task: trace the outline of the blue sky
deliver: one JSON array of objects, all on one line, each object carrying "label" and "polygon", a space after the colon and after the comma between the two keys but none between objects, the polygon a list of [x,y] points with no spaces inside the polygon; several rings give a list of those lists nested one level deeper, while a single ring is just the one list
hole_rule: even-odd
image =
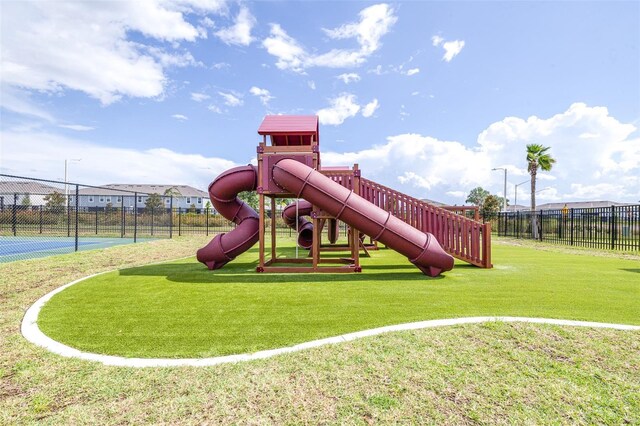
[{"label": "blue sky", "polygon": [[[319,114],[323,165],[359,163],[366,177],[418,197],[462,205],[470,189],[479,185],[502,196],[503,173],[490,170],[495,167],[508,168],[508,197],[513,201],[514,185],[526,180],[525,145],[532,142],[548,145],[558,161],[551,172],[539,175],[539,202],[607,199],[630,202],[640,201],[640,2],[561,2],[237,2],[217,0],[172,1],[1,2],[2,36],[0,169],[2,173],[62,179],[65,159],[81,159],[70,166],[70,179],[92,184],[119,183],[163,183],[188,184],[204,188],[215,176],[230,167],[254,161],[258,127],[265,114]],[[528,184],[518,188],[519,203],[527,198]]]}]

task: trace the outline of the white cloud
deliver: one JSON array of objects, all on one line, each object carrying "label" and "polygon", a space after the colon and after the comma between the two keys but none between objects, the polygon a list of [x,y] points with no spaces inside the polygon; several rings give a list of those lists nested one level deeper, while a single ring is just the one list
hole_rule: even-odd
[{"label": "white cloud", "polygon": [[[58,92],[68,89],[81,91],[107,105],[125,96],[150,98],[162,96],[168,80],[164,68],[171,66],[185,66],[194,64],[193,56],[179,49],[179,41],[195,41],[207,34],[184,18],[186,14],[218,13],[224,9],[224,1],[205,1],[186,0],[178,2],[144,1],[123,2],[43,2],[37,1],[3,2],[2,11],[3,35],[0,39],[2,54],[1,80],[5,84],[30,90]],[[136,31],[151,39],[170,42],[166,50],[151,48],[142,41],[132,41],[128,35]]]},{"label": "white cloud", "polygon": [[375,99],[363,107],[362,112],[362,116],[366,118],[370,118],[379,107],[379,103],[377,99]]},{"label": "white cloud", "polygon": [[281,69],[288,69],[296,72],[303,73],[305,68],[314,67],[326,67],[333,68],[352,67],[364,63],[369,56],[379,49],[381,45],[380,40],[384,35],[388,33],[397,19],[389,5],[385,4],[377,4],[361,10],[359,14],[359,21],[343,25],[334,29],[324,29],[325,33],[332,39],[350,39],[355,38],[358,44],[358,49],[333,49],[325,53],[319,54],[309,53],[293,38],[286,33],[279,24],[271,24],[270,35],[262,42],[268,53],[277,58],[276,66]]},{"label": "white cloud", "polygon": [[368,55],[376,51],[380,46],[380,39],[387,33],[397,20],[393,13],[393,10],[386,4],[378,4],[363,9],[359,14],[360,22],[346,24],[336,29],[324,30],[327,35],[334,39],[341,39],[356,38],[361,48],[361,55]]},{"label": "white cloud", "polygon": [[208,110],[213,112],[217,114],[222,114],[224,111],[216,105],[212,104],[210,104],[207,108]]},{"label": "white cloud", "polygon": [[408,70],[407,70],[406,74],[407,76],[411,76],[419,73],[420,71],[420,69],[418,68],[413,68]]},{"label": "white cloud", "polygon": [[90,126],[75,124],[59,124],[58,127],[76,131],[88,131],[93,130],[96,128]]},{"label": "white cloud", "polygon": [[435,35],[431,38],[433,46],[437,47],[441,45],[444,41],[444,40],[441,36]]},{"label": "white cloud", "polygon": [[235,107],[243,105],[243,101],[240,97],[240,95],[232,93],[218,92],[219,95],[224,99],[224,103],[228,106]]},{"label": "white cloud", "polygon": [[225,28],[215,32],[216,36],[221,39],[224,43],[245,46],[249,46],[254,39],[251,34],[252,29],[256,23],[256,19],[250,12],[247,7],[242,6],[236,18],[234,23],[231,27]]},{"label": "white cloud", "polygon": [[190,96],[193,101],[200,102],[210,99],[210,96],[206,94],[197,92],[192,92]]},{"label": "white cloud", "polygon": [[25,91],[16,88],[8,87],[4,85],[0,85],[0,107],[8,111],[41,119],[51,123],[56,121],[53,115],[31,102],[29,93]]},{"label": "white cloud", "polygon": [[254,86],[250,88],[250,93],[255,96],[259,97],[262,104],[266,106],[267,106],[269,102],[273,97],[267,89],[262,89],[255,86]]},{"label": "white cloud", "polygon": [[172,117],[180,121],[187,121],[188,119],[188,117],[182,114],[173,114]]},{"label": "white cloud", "polygon": [[211,66],[213,70],[214,69],[219,70],[225,68],[227,68],[231,66],[229,63],[223,62],[218,62],[220,63],[215,63]]},{"label": "white cloud", "polygon": [[270,24],[270,36],[263,41],[263,45],[269,54],[278,58],[276,65],[279,69],[290,69],[297,72],[303,72],[303,63],[306,59],[307,54],[297,41],[291,37],[283,30],[279,24]]},{"label": "white cloud", "polygon": [[370,118],[379,107],[379,101],[375,99],[363,106],[359,104],[355,95],[350,93],[343,93],[338,96],[329,100],[331,105],[316,112],[319,117],[320,123],[324,125],[341,125],[346,119],[354,117],[360,112],[364,118]]},{"label": "white cloud", "polygon": [[39,177],[57,180],[62,180],[64,158],[77,158],[78,152],[82,152],[82,161],[74,164],[73,171],[74,181],[97,185],[112,183],[137,183],[186,184],[205,190],[214,177],[237,164],[225,159],[194,154],[179,153],[162,147],[146,150],[127,149],[110,147],[93,143],[80,139],[73,139],[46,133],[30,133],[2,132],[0,136],[4,142],[3,146],[2,167],[12,167],[1,170],[27,170],[36,169]]},{"label": "white cloud", "polygon": [[468,192],[460,191],[447,191],[446,194],[456,198],[461,198],[466,199],[467,195],[468,197]]},{"label": "white cloud", "polygon": [[378,75],[386,74],[386,71],[383,71],[382,65],[378,65],[373,69],[371,69],[366,72],[368,73],[372,73]]},{"label": "white cloud", "polygon": [[215,28],[215,22],[208,17],[206,15],[201,21],[200,19],[200,23],[203,27],[210,28]]},{"label": "white cloud", "polygon": [[[504,175],[490,170],[495,167],[508,167],[508,197],[513,201],[515,184],[527,179],[525,145],[534,142],[551,147],[551,154],[558,160],[552,171],[539,174],[538,188],[550,187],[536,195],[540,201],[564,200],[569,201],[607,199],[615,201],[636,202],[640,197],[640,138],[631,136],[637,131],[635,125],[622,123],[610,115],[606,108],[577,103],[570,106],[566,111],[545,119],[533,116],[526,119],[508,117],[491,125],[479,135],[475,144],[468,146],[456,141],[445,141],[417,134],[408,133],[388,137],[386,143],[356,152],[323,152],[323,164],[336,165],[358,162],[365,176],[419,197],[461,204],[466,197],[455,197],[455,194],[466,193],[477,185],[496,193],[502,193]],[[521,205],[528,202],[528,184],[519,187],[518,200]],[[585,139],[580,136],[586,132],[599,136]]]},{"label": "white cloud", "polygon": [[356,82],[360,81],[361,78],[359,74],[355,73],[344,73],[339,75],[335,78],[337,78],[341,80],[346,84],[348,84],[352,82]]},{"label": "white cloud", "polygon": [[445,51],[443,58],[446,62],[449,62],[456,56],[461,52],[465,45],[465,42],[460,40],[456,40],[454,41],[446,42],[442,45]]},{"label": "white cloud", "polygon": [[311,80],[309,82],[308,80],[308,85],[310,89],[315,90],[316,90],[316,85],[315,81]]},{"label": "white cloud", "polygon": [[332,125],[336,126],[341,124],[348,118],[354,117],[362,108],[357,104],[355,95],[347,93],[344,93],[339,96],[330,100],[331,106],[320,110],[316,113],[319,117],[320,123],[324,125]]}]

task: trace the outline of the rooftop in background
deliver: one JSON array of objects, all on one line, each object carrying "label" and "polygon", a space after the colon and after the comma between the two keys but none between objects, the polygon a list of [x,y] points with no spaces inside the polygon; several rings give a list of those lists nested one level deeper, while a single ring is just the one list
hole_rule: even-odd
[{"label": "rooftop in background", "polygon": [[258,134],[265,136],[270,136],[271,142],[273,146],[290,146],[311,145],[313,140],[319,143],[319,132],[318,117],[314,115],[266,115],[258,130]]},{"label": "rooftop in background", "polygon": [[[536,210],[540,211],[553,210],[562,210],[566,204],[568,209],[574,208],[605,208],[613,206],[620,206],[635,205],[633,204],[608,201],[578,201],[576,202],[563,202],[547,203],[536,206]],[[529,211],[531,206],[519,205],[510,205],[506,207],[508,212],[521,211]]]},{"label": "rooftop in background", "polygon": [[15,193],[20,194],[44,194],[42,195],[50,194],[54,192],[64,193],[64,187],[58,188],[35,181],[0,181],[0,194],[11,194]]},{"label": "rooftop in background", "polygon": [[581,201],[579,202],[566,202],[548,203],[542,204],[536,207],[537,210],[561,210],[565,205],[569,208],[602,208],[614,206],[619,206],[632,205],[628,203],[624,203],[609,201]]},{"label": "rooftop in background", "polygon": [[149,184],[109,184],[96,188],[83,188],[78,192],[82,195],[121,195],[120,191],[125,191],[136,192],[144,194],[155,194],[163,195],[169,190],[174,188],[174,196],[199,197],[208,198],[208,193],[193,187],[186,185],[171,185]]},{"label": "rooftop in background", "polygon": [[428,199],[424,198],[426,199],[421,199],[419,200],[435,206],[437,207],[441,207],[448,206],[447,204],[437,201]]}]

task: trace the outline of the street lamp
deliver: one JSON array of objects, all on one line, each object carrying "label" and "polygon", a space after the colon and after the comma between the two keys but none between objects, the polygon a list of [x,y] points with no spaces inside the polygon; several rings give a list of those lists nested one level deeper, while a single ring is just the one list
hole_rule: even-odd
[{"label": "street lamp", "polygon": [[65,159],[64,175],[65,189],[65,200],[69,199],[68,198],[68,167],[70,163],[74,162],[78,162],[82,160],[83,159]]},{"label": "street lamp", "polygon": [[507,210],[507,201],[506,196],[507,196],[506,192],[507,184],[507,169],[502,167],[496,167],[498,168],[493,168],[492,171],[500,170],[504,170],[504,183],[503,202],[503,211],[506,212]]},{"label": "street lamp", "polygon": [[517,192],[518,186],[519,186],[528,182],[530,182],[530,180],[525,180],[527,181],[524,181],[515,185],[515,189],[514,204],[515,207],[513,208],[517,209]]}]

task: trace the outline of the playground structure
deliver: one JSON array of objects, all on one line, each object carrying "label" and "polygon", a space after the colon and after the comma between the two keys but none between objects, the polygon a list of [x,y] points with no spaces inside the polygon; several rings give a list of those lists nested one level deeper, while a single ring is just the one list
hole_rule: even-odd
[{"label": "playground structure", "polygon": [[[404,255],[425,274],[432,277],[453,268],[453,256],[476,266],[491,268],[490,241],[490,226],[443,208],[439,208],[363,178],[357,164],[351,167],[321,167],[317,116],[289,116],[279,115],[266,117],[257,131],[263,138],[257,148],[257,167],[250,165],[233,168],[221,174],[209,185],[209,193],[214,209],[237,225],[235,229],[225,234],[219,234],[209,244],[197,251],[197,259],[211,269],[218,269],[259,242],[259,260],[256,272],[361,272],[360,251],[367,253],[363,235],[369,236],[374,245],[379,242]],[[286,207],[283,212],[283,221],[298,231],[298,245],[309,250],[309,256],[290,258],[276,257],[275,207],[277,198],[293,198],[301,200]],[[259,212],[255,211],[236,196],[241,192],[255,190],[259,195]],[[347,245],[336,245],[340,221],[349,226]],[[322,252],[342,250],[349,252],[347,257],[322,256]],[[266,229],[271,221],[270,249],[267,250]],[[329,244],[322,244],[322,231],[326,226]],[[310,216],[310,222],[303,216]]]}]

